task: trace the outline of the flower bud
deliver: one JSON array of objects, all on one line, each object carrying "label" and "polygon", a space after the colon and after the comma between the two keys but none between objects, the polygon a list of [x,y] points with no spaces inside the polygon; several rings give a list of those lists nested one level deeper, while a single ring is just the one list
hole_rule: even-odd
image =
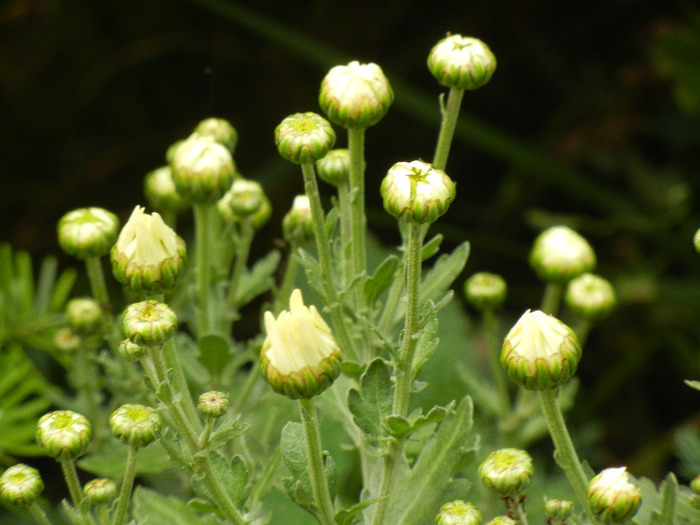
[{"label": "flower bud", "polygon": [[238,140],[238,134],[234,127],[225,119],[212,117],[200,121],[194,130],[192,135],[197,138],[209,138],[215,142],[225,146],[233,156]]},{"label": "flower bud", "polygon": [[165,291],[174,287],[176,281],[186,262],[186,250],[184,241],[166,224],[158,213],[146,214],[143,207],[136,206],[129,219],[123,228],[111,253],[111,259],[113,274],[120,283],[136,293],[148,295]]},{"label": "flower bud", "polygon": [[410,222],[421,223],[431,223],[446,212],[449,205],[454,199],[456,194],[455,184],[444,171],[433,168],[430,164],[420,161],[396,163],[389,169],[381,184],[380,190],[385,210],[393,216]]},{"label": "flower bud", "polygon": [[569,309],[576,315],[585,320],[593,322],[607,316],[614,307],[616,303],[615,291],[609,281],[599,276],[589,273],[585,273],[571,280],[568,285],[565,297],[565,302]]},{"label": "flower bud", "polygon": [[313,163],[324,157],[336,142],[336,134],[328,121],[316,113],[308,112],[294,114],[286,118],[276,127],[274,132],[276,145],[281,156],[290,161],[297,164]]},{"label": "flower bud", "polygon": [[243,218],[248,217],[257,213],[264,203],[265,195],[260,184],[254,181],[240,178],[234,181],[231,187],[224,196],[229,195],[228,204],[235,215]]},{"label": "flower bud", "polygon": [[316,169],[318,177],[325,182],[335,187],[339,186],[343,183],[348,180],[350,169],[350,158],[349,149],[333,149],[328,152],[326,156],[316,162]]},{"label": "flower bud", "polygon": [[441,507],[439,512],[435,519],[436,525],[480,525],[482,518],[482,514],[474,504],[460,500],[456,500],[445,504]]},{"label": "flower bud", "polygon": [[67,303],[65,312],[66,314],[66,320],[70,328],[76,332],[83,335],[93,335],[100,331],[103,318],[103,312],[96,300],[90,297],[73,298]]},{"label": "flower bud", "polygon": [[276,319],[270,311],[265,312],[264,322],[267,334],[261,352],[261,369],[264,377],[275,391],[292,399],[309,398],[319,394],[329,387],[340,374],[341,351],[329,327],[314,306],[306,307],[300,289],[295,289],[290,296],[290,311],[282,311]]},{"label": "flower bud", "polygon": [[464,291],[467,301],[479,310],[483,311],[488,310],[494,310],[500,306],[504,301],[506,296],[507,288],[505,280],[499,275],[487,272],[480,272],[472,275],[465,283]]},{"label": "flower bud", "polygon": [[92,207],[73,210],[64,215],[59,221],[57,226],[59,244],[65,252],[79,259],[85,259],[91,257],[97,257],[107,254],[115,241],[119,227],[119,221],[116,215],[102,208]]},{"label": "flower bud", "polygon": [[150,207],[160,211],[178,212],[186,207],[187,203],[177,191],[175,184],[172,177],[172,171],[170,166],[166,165],[149,172],[144,179],[144,194]]},{"label": "flower bud", "polygon": [[625,467],[606,469],[590,480],[588,488],[588,498],[591,510],[596,517],[604,523],[621,524],[630,519],[637,511],[641,502],[641,492],[637,487],[628,481],[628,474]]},{"label": "flower bud", "polygon": [[70,354],[77,351],[80,347],[83,339],[70,328],[66,327],[56,331],[53,338],[53,342],[57,350],[66,354]]},{"label": "flower bud", "polygon": [[121,357],[128,361],[137,361],[141,359],[146,353],[146,348],[141,345],[133,343],[130,339],[126,339],[121,341],[118,347],[118,352]]},{"label": "flower bud", "polygon": [[694,494],[696,494],[700,495],[700,475],[698,475],[690,481],[689,486],[691,490]]},{"label": "flower bud", "polygon": [[519,522],[508,516],[502,516],[498,516],[489,521],[487,525],[518,525]]},{"label": "flower bud", "polygon": [[206,417],[218,418],[224,414],[228,408],[229,404],[229,397],[224,393],[216,391],[210,391],[199,395],[197,407],[199,413]]},{"label": "flower bud", "polygon": [[235,177],[235,166],[229,150],[224,146],[207,138],[191,137],[178,146],[173,155],[171,165],[172,177],[178,192],[185,198],[195,203],[212,203],[221,198],[231,185]]},{"label": "flower bud", "polygon": [[17,464],[8,468],[0,477],[0,498],[10,504],[18,506],[30,506],[35,502],[42,492],[44,488],[44,484],[38,471],[30,466],[23,464]]},{"label": "flower bud", "polygon": [[67,410],[58,410],[44,415],[39,420],[37,428],[37,440],[49,456],[61,461],[75,459],[85,454],[92,437],[92,425],[83,415]]},{"label": "flower bud", "polygon": [[492,452],[480,465],[478,470],[482,481],[486,487],[495,491],[503,497],[519,496],[530,484],[533,473],[532,459],[526,451],[513,448],[506,448]]},{"label": "flower bud", "polygon": [[573,510],[573,502],[566,500],[556,499],[546,500],[544,508],[546,521],[551,525],[563,525],[565,521],[571,514]]},{"label": "flower bud", "polygon": [[548,282],[565,282],[594,269],[596,264],[596,256],[590,244],[580,235],[568,227],[562,226],[556,226],[548,229],[538,235],[534,242],[529,258],[530,265],[541,280]]},{"label": "flower bud", "polygon": [[129,305],[124,312],[122,318],[123,332],[132,343],[145,346],[160,346],[171,338],[177,326],[177,317],[174,311],[166,304],[151,300],[147,300]]},{"label": "flower bud", "polygon": [[518,385],[527,389],[540,390],[555,388],[565,383],[575,373],[582,351],[575,333],[566,325],[556,318],[539,311],[527,310],[512,328],[504,340],[500,360],[511,380]]},{"label": "flower bud", "polygon": [[432,49],[428,58],[428,68],[441,85],[451,88],[466,90],[474,90],[488,83],[496,68],[496,59],[487,45],[478,39],[455,34],[449,35],[438,42]]},{"label": "flower bud", "polygon": [[144,447],[155,440],[157,431],[159,430],[162,424],[162,419],[155,409],[145,406],[137,404],[125,404],[114,411],[110,417],[110,425],[114,436],[123,442],[133,447]]},{"label": "flower bud", "polygon": [[91,505],[98,505],[111,503],[116,497],[116,485],[112,480],[101,478],[94,479],[86,483],[83,488],[83,491],[86,498]]},{"label": "flower bud", "polygon": [[394,95],[391,87],[381,68],[374,63],[362,64],[355,60],[346,65],[339,65],[332,68],[322,81],[319,99],[319,105],[326,114],[331,122],[347,128],[359,128],[364,129],[376,124],[384,117],[393,101]]},{"label": "flower bud", "polygon": [[301,244],[314,238],[312,218],[309,199],[306,195],[299,195],[294,198],[291,210],[284,216],[282,223],[283,236],[285,240],[291,244]]},{"label": "flower bud", "polygon": [[[241,195],[236,196],[234,193],[234,187],[238,181],[243,179],[237,179],[232,186],[217,203],[217,210],[224,221],[239,223],[243,221],[247,221],[257,230],[263,227],[270,219],[272,212],[272,208],[269,200],[260,188],[260,197],[257,209],[252,213],[248,215],[242,215],[238,214],[234,211],[234,207],[240,210],[239,206],[243,205],[250,208],[252,201],[245,201],[241,199]],[[234,199],[237,201],[235,204]]]}]

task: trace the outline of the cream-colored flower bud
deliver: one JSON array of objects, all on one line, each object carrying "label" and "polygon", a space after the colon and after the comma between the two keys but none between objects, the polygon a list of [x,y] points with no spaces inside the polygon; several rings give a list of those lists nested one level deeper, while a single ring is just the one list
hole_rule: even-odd
[{"label": "cream-colored flower bud", "polygon": [[329,151],[326,156],[316,162],[316,169],[318,177],[325,182],[335,187],[337,187],[349,179],[350,167],[350,155],[349,150],[345,148],[335,149]]},{"label": "cream-colored flower bud", "polygon": [[312,112],[294,114],[284,119],[274,130],[275,142],[279,152],[282,157],[296,164],[304,164],[313,163],[323,158],[336,142],[336,135],[330,123],[324,117]]},{"label": "cream-colored flower bud", "polygon": [[529,258],[530,265],[541,280],[548,282],[566,282],[584,273],[593,271],[596,264],[596,257],[592,248],[586,239],[573,230],[565,226],[556,226],[543,231],[535,240]]},{"label": "cream-colored flower bud", "polygon": [[82,456],[86,452],[92,437],[92,425],[83,415],[67,410],[58,410],[44,415],[39,420],[37,427],[37,440],[49,456],[61,460],[70,460]]},{"label": "cream-colored flower bud", "polygon": [[314,238],[313,227],[309,198],[305,195],[299,195],[295,197],[291,208],[283,218],[282,227],[284,239],[291,244],[301,244]]},{"label": "cream-colored flower bud", "polygon": [[73,210],[64,215],[58,222],[58,242],[62,249],[67,253],[79,259],[85,259],[89,257],[97,257],[107,254],[114,243],[119,229],[119,221],[116,215],[102,208],[92,207]]},{"label": "cream-colored flower bud", "polygon": [[167,211],[176,213],[186,208],[187,203],[178,192],[172,177],[172,171],[170,166],[166,165],[149,172],[144,179],[144,194],[150,207],[161,212]]},{"label": "cream-colored flower bud", "polygon": [[589,273],[585,273],[571,280],[568,285],[565,297],[565,302],[569,309],[576,315],[587,321],[596,321],[608,315],[614,307],[616,303],[616,295],[611,283],[602,277]]},{"label": "cream-colored flower bud", "polygon": [[494,518],[489,521],[487,525],[518,525],[519,522],[512,518],[508,516],[501,515]]},{"label": "cream-colored flower bud", "polygon": [[171,163],[172,177],[178,192],[185,198],[195,203],[212,203],[220,199],[229,188],[236,176],[235,167],[230,151],[224,146],[207,138],[191,137],[176,147]]},{"label": "cream-colored flower bud", "polygon": [[0,478],[0,498],[12,505],[21,506],[30,506],[38,499],[44,488],[44,484],[38,471],[34,468],[24,464],[16,464],[4,471]]},{"label": "cream-colored flower bud", "polygon": [[529,486],[533,475],[533,465],[531,456],[524,450],[512,448],[505,448],[493,452],[480,464],[478,471],[482,481],[486,487],[496,492],[503,497],[517,497]]},{"label": "cream-colored flower bud", "polygon": [[212,117],[203,120],[198,123],[193,132],[192,136],[199,138],[209,138],[218,143],[226,147],[233,156],[238,140],[238,134],[235,128],[226,119]]},{"label": "cream-colored flower bud", "polygon": [[143,207],[137,206],[123,228],[111,253],[112,270],[115,277],[121,284],[140,294],[150,294],[168,290],[174,286],[177,278],[184,268],[186,260],[186,251],[184,241],[166,224],[158,213],[146,214]]},{"label": "cream-colored flower bud", "polygon": [[481,272],[474,274],[465,281],[464,290],[465,296],[468,302],[480,311],[493,310],[499,307],[505,299],[507,291],[507,285],[505,280],[499,275],[487,272]]},{"label": "cream-colored flower bud", "polygon": [[290,297],[289,310],[281,312],[277,318],[269,311],[265,313],[264,321],[267,335],[264,341],[261,353],[261,369],[264,377],[271,385],[275,391],[292,399],[309,398],[319,394],[329,387],[339,375],[342,358],[341,351],[330,328],[322,318],[315,306],[305,306],[301,290],[295,288]]},{"label": "cream-colored flower bud", "polygon": [[66,305],[65,311],[66,315],[66,320],[71,329],[77,333],[83,335],[93,335],[100,331],[103,318],[103,312],[96,300],[91,297],[72,298]]},{"label": "cream-colored flower bud", "polygon": [[441,507],[439,512],[435,519],[435,525],[481,525],[482,514],[474,504],[460,500],[456,500],[445,504]]},{"label": "cream-colored flower bud", "polygon": [[394,97],[393,91],[381,68],[374,63],[362,64],[355,60],[346,65],[335,66],[330,70],[322,81],[319,99],[319,105],[326,114],[331,122],[347,128],[367,128],[376,124],[384,117],[393,101]]},{"label": "cream-colored flower bud", "polygon": [[573,503],[572,501],[557,499],[546,500],[544,508],[545,512],[545,518],[548,524],[553,525],[564,525],[566,521],[573,511]]},{"label": "cream-colored flower bud", "polygon": [[496,68],[496,58],[486,44],[480,40],[475,38],[455,34],[449,35],[438,42],[432,49],[428,58],[428,68],[441,85],[451,88],[474,90],[486,84],[491,78]]},{"label": "cream-colored flower bud", "polygon": [[628,475],[625,467],[606,469],[590,480],[588,488],[588,498],[591,510],[596,517],[604,523],[615,524],[620,524],[629,520],[637,511],[641,502],[641,492],[636,486],[629,482]]},{"label": "cream-colored flower bud", "polygon": [[229,194],[228,204],[235,216],[243,218],[251,216],[258,212],[264,204],[265,195],[260,184],[254,181],[241,178],[235,180],[225,196]]},{"label": "cream-colored flower bud", "polygon": [[117,490],[116,484],[111,480],[103,478],[99,478],[88,481],[84,486],[83,491],[85,496],[91,505],[99,505],[111,503],[116,498]]},{"label": "cream-colored flower bud", "polygon": [[114,411],[110,417],[110,425],[114,436],[124,443],[134,447],[144,447],[154,441],[157,433],[162,425],[162,419],[155,409],[150,407],[138,404],[125,404]]},{"label": "cream-colored flower bud", "polygon": [[563,384],[574,374],[581,357],[582,351],[577,338],[573,330],[556,318],[539,311],[527,310],[506,336],[501,351],[500,361],[510,379],[518,385],[528,389],[537,390],[551,389]]},{"label": "cream-colored flower bud", "polygon": [[446,212],[450,204],[454,200],[456,193],[455,184],[445,172],[434,168],[430,164],[420,161],[396,163],[389,169],[381,184],[380,190],[385,210],[393,216],[410,222],[423,223],[431,223]]}]

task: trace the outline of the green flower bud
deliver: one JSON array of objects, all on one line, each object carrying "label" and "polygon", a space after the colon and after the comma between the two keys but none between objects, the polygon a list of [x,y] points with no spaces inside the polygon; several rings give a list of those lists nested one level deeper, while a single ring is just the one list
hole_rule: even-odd
[{"label": "green flower bud", "polygon": [[496,68],[496,59],[487,45],[478,39],[455,34],[449,35],[441,40],[432,48],[427,61],[429,70],[442,86],[465,90],[474,90],[488,83]]},{"label": "green flower bud", "polygon": [[218,418],[224,414],[228,408],[229,404],[229,397],[224,393],[216,391],[210,391],[199,395],[197,407],[199,413],[206,417]]},{"label": "green flower bud", "polygon": [[376,124],[384,117],[393,101],[394,95],[391,87],[381,68],[374,63],[362,64],[355,60],[346,65],[335,66],[330,70],[322,81],[319,99],[319,105],[326,114],[331,122],[347,128],[359,128],[364,129]]},{"label": "green flower bud", "polygon": [[236,175],[234,162],[228,149],[224,146],[207,138],[191,137],[178,146],[173,155],[171,165],[172,177],[178,192],[185,198],[195,203],[212,203],[220,199],[230,187]]},{"label": "green flower bud", "polygon": [[269,311],[265,313],[264,321],[267,334],[261,352],[261,369],[264,377],[275,391],[292,399],[309,398],[319,394],[329,387],[340,374],[341,351],[329,327],[314,306],[307,307],[304,303],[302,293],[298,288],[291,293],[289,311],[282,311],[277,318]]},{"label": "green flower bud", "polygon": [[606,469],[590,480],[588,488],[588,498],[591,510],[596,517],[604,523],[621,524],[630,519],[637,511],[641,502],[641,492],[637,487],[628,481],[628,474],[625,467]]},{"label": "green flower bud", "polygon": [[57,330],[53,338],[53,342],[57,350],[66,354],[70,354],[77,351],[80,347],[82,340],[83,339],[70,328],[62,328]]},{"label": "green flower bud", "polygon": [[233,156],[238,140],[238,134],[234,127],[225,119],[217,118],[212,118],[205,119],[198,123],[192,135],[198,138],[209,138],[218,143],[226,147]]},{"label": "green flower bud", "polygon": [[104,209],[96,207],[90,207],[73,210],[64,215],[58,222],[58,242],[62,249],[67,253],[79,259],[85,259],[91,257],[97,257],[107,254],[115,241],[119,227],[119,221],[116,215]]},{"label": "green flower bud", "polygon": [[30,466],[23,464],[17,464],[8,468],[0,477],[0,499],[12,505],[21,506],[30,506],[38,499],[44,488],[44,484],[38,471]]},{"label": "green flower bud", "polygon": [[187,203],[177,191],[175,184],[172,177],[172,171],[170,166],[166,165],[149,172],[144,179],[144,194],[149,205],[156,210],[163,211],[178,212],[186,208]]},{"label": "green flower bud", "polygon": [[698,229],[695,234],[693,240],[695,249],[699,254],[700,252],[700,229]]},{"label": "green flower bud", "polygon": [[472,275],[465,283],[464,291],[467,301],[479,310],[483,311],[488,310],[494,310],[500,306],[504,302],[507,291],[507,286],[505,280],[499,275],[487,272],[480,272]]},{"label": "green flower bud", "polygon": [[527,310],[512,328],[504,340],[500,360],[511,380],[518,385],[527,389],[538,390],[551,389],[563,384],[575,373],[582,351],[575,333],[566,325],[556,318],[539,311]]},{"label": "green flower bud", "polygon": [[245,218],[256,214],[264,204],[265,199],[265,195],[260,184],[254,181],[240,178],[234,181],[231,187],[227,192],[222,199],[228,197],[227,202],[234,215],[241,218]]},{"label": "green flower bud", "polygon": [[543,231],[535,240],[529,258],[530,265],[541,280],[548,282],[565,282],[594,269],[596,264],[596,256],[590,244],[580,235],[568,227],[562,226],[556,226]]},{"label": "green flower bud", "polygon": [[336,134],[328,121],[316,113],[309,112],[294,114],[284,119],[274,130],[275,143],[281,156],[287,160],[297,164],[313,163],[323,158],[334,145],[336,140]]},{"label": "green flower bud", "polygon": [[518,525],[519,522],[508,516],[498,516],[489,521],[487,525]]},{"label": "green flower bud", "polygon": [[147,300],[129,305],[124,312],[122,318],[122,325],[124,333],[132,343],[145,346],[161,346],[171,338],[177,326],[177,317],[174,311],[166,304],[151,300]]},{"label": "green flower bud", "polygon": [[482,514],[474,504],[460,500],[456,500],[445,504],[441,507],[439,512],[435,519],[436,525],[480,525],[482,518]]},{"label": "green flower bud", "polygon": [[173,287],[186,262],[186,250],[184,241],[166,224],[157,212],[150,215],[144,213],[145,209],[137,205],[131,216],[123,228],[111,253],[111,259],[113,274],[120,283],[136,293],[148,295],[169,290]]},{"label": "green flower bud", "polygon": [[610,282],[599,276],[589,273],[585,273],[571,280],[568,285],[565,297],[565,303],[572,312],[583,319],[592,322],[601,319],[609,314],[616,304],[616,299],[615,292]]},{"label": "green flower bud", "polygon": [[39,420],[37,428],[37,440],[49,456],[59,460],[71,460],[82,456],[86,452],[92,437],[92,425],[83,415],[67,410],[58,410],[44,415]]},{"label": "green flower bud", "polygon": [[101,329],[103,318],[103,312],[96,300],[90,297],[73,298],[66,304],[66,320],[71,329],[80,334],[85,335],[92,335],[98,333]]},{"label": "green flower bud", "polygon": [[305,195],[299,195],[294,198],[293,204],[289,212],[283,218],[282,224],[283,236],[285,240],[291,244],[301,244],[314,238],[313,227],[309,198]]},{"label": "green flower bud", "polygon": [[423,223],[431,223],[446,212],[449,205],[454,199],[456,194],[455,184],[444,171],[435,169],[430,164],[420,161],[396,163],[389,169],[381,184],[380,190],[385,210],[393,216],[410,222]]},{"label": "green flower bud", "polygon": [[[272,208],[269,200],[260,188],[260,196],[258,208],[254,213],[247,215],[243,215],[237,214],[234,210],[234,205],[238,210],[240,205],[250,206],[251,201],[242,200],[240,194],[236,196],[233,189],[237,182],[243,179],[237,179],[232,186],[217,203],[217,209],[222,219],[227,222],[242,223],[240,222],[247,221],[257,230],[263,227],[270,219],[272,212]],[[237,201],[235,204],[234,199]]]},{"label": "green flower bud", "polygon": [[566,500],[556,499],[546,500],[544,508],[546,521],[550,525],[564,525],[565,521],[571,514],[573,510],[573,502]]},{"label": "green flower bud", "polygon": [[700,494],[700,475],[699,475],[692,479],[689,485],[690,489],[696,494]]},{"label": "green flower bud", "polygon": [[519,496],[530,484],[533,473],[532,459],[526,451],[513,448],[505,448],[493,452],[480,464],[478,471],[482,481],[486,487],[505,497]]},{"label": "green flower bud", "polygon": [[91,505],[98,505],[111,503],[116,497],[116,485],[112,480],[101,478],[90,480],[85,484],[83,489],[85,497]]},{"label": "green flower bud", "polygon": [[316,170],[319,178],[332,186],[337,187],[348,180],[350,169],[350,155],[348,149],[333,149],[328,152],[326,156],[316,162]]},{"label": "green flower bud", "polygon": [[157,431],[159,430],[162,424],[162,419],[155,409],[145,406],[137,404],[125,404],[114,411],[110,417],[110,425],[114,436],[123,442],[133,447],[144,447],[155,440]]},{"label": "green flower bud", "polygon": [[118,352],[121,357],[128,361],[137,361],[141,359],[146,353],[146,349],[144,346],[133,343],[130,339],[126,339],[121,341],[118,347]]}]

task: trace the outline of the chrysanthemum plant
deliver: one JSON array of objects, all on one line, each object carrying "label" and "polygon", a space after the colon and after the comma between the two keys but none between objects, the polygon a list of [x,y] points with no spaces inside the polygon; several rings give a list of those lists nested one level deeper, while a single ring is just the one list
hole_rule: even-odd
[{"label": "chrysanthemum plant", "polygon": [[[136,197],[135,209],[122,228],[115,214],[95,207],[69,211],[58,225],[58,242],[66,252],[84,262],[93,296],[68,299],[73,275],[54,281],[44,273],[35,298],[26,258],[0,251],[3,318],[0,383],[0,435],[13,437],[0,443],[0,496],[17,520],[87,525],[158,524],[344,524],[389,525],[509,523],[587,524],[628,522],[643,524],[700,523],[700,481],[685,488],[670,473],[658,489],[647,479],[631,477],[624,465],[609,465],[597,475],[578,453],[562,412],[574,402],[576,371],[590,327],[616,305],[610,282],[593,273],[597,257],[586,240],[567,226],[554,225],[535,238],[529,262],[546,290],[503,337],[497,313],[507,295],[506,279],[489,272],[474,273],[463,285],[469,316],[453,298],[451,287],[464,270],[470,248],[467,242],[436,258],[443,238],[429,230],[460,196],[447,162],[463,96],[489,83],[497,62],[487,45],[475,38],[449,34],[429,52],[428,69],[449,92],[436,108],[442,118],[433,160],[398,159],[381,180],[365,178],[365,129],[380,124],[394,102],[392,86],[379,65],[355,61],[332,68],[321,82],[320,113],[305,111],[288,116],[271,132],[281,157],[300,167],[305,193],[292,199],[280,229],[287,248],[250,261],[251,243],[273,214],[261,184],[242,178],[233,159],[238,133],[225,119],[209,118],[166,151],[167,164],[146,175],[145,202]],[[16,366],[32,367],[17,349],[39,346],[67,370],[66,391],[51,390],[34,369],[25,385],[36,397],[22,395]],[[365,193],[380,192],[385,211],[396,219],[401,245],[390,249],[368,241]],[[55,458],[64,476],[66,500],[57,506],[40,497],[47,482],[32,465],[40,453]],[[43,323],[36,327],[34,340],[5,336],[27,299]],[[244,339],[236,332],[242,309],[260,307],[260,336]],[[489,354],[480,359],[468,321],[476,311]],[[181,213],[194,213],[194,235],[178,236],[176,218]],[[532,457],[526,449],[537,441],[547,443],[557,466],[545,454]],[[577,323],[570,328],[556,317],[566,307]],[[335,193],[329,201],[322,198],[318,179]],[[124,293],[110,297],[118,282]],[[108,255],[112,273],[102,271]]]}]

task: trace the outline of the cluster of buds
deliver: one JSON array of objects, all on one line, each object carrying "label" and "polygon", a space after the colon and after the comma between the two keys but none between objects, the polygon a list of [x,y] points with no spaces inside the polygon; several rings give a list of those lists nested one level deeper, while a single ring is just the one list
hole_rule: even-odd
[{"label": "cluster of buds", "polygon": [[162,419],[155,409],[143,405],[135,404],[125,404],[114,411],[110,417],[110,426],[114,436],[124,443],[135,448],[145,447],[155,440],[158,431],[162,425]]},{"label": "cluster of buds", "polygon": [[274,130],[275,143],[281,156],[286,159],[296,164],[311,164],[323,158],[333,146],[336,140],[336,135],[330,123],[320,115],[312,112],[294,114],[285,118]]},{"label": "cluster of buds", "polygon": [[620,524],[629,520],[637,511],[641,502],[641,492],[635,485],[629,482],[628,474],[625,467],[609,468],[604,470],[590,480],[588,488],[588,498],[591,510],[596,517],[605,524]]},{"label": "cluster of buds", "polygon": [[36,434],[37,440],[49,456],[61,461],[68,460],[73,460],[85,454],[92,438],[92,425],[83,415],[67,410],[58,410],[44,415],[39,420]]},{"label": "cluster of buds", "polygon": [[19,506],[29,506],[33,504],[41,494],[44,488],[44,484],[38,471],[34,468],[24,464],[16,464],[4,471],[0,478],[0,499],[12,505]]},{"label": "cluster of buds", "polygon": [[435,525],[480,525],[482,520],[482,514],[474,504],[460,500],[456,500],[445,504],[440,508],[439,512],[435,518]]},{"label": "cluster of buds", "polygon": [[533,474],[533,465],[531,456],[524,450],[512,448],[506,448],[497,450],[489,454],[485,460],[481,463],[478,469],[481,480],[486,487],[496,492],[503,498],[510,498],[517,497],[530,485]]},{"label": "cluster of buds", "polygon": [[479,39],[455,34],[449,35],[438,42],[432,49],[428,58],[428,68],[441,85],[451,88],[466,90],[474,90],[488,83],[496,68],[496,61],[495,57],[487,45]]},{"label": "cluster of buds", "polygon": [[507,289],[507,285],[504,279],[499,275],[488,272],[481,272],[474,274],[465,281],[464,288],[465,297],[470,304],[481,311],[492,311],[501,306],[506,297]]},{"label": "cluster of buds", "polygon": [[565,226],[556,226],[548,229],[539,234],[536,238],[529,256],[530,265],[540,279],[546,282],[566,282],[584,273],[593,271],[596,264],[596,256],[588,241],[575,231]]},{"label": "cluster of buds", "polygon": [[79,259],[86,259],[92,257],[99,257],[108,253],[116,240],[119,227],[119,220],[116,215],[102,208],[94,207],[76,209],[69,212],[60,219],[57,227],[59,244],[65,252]]}]

